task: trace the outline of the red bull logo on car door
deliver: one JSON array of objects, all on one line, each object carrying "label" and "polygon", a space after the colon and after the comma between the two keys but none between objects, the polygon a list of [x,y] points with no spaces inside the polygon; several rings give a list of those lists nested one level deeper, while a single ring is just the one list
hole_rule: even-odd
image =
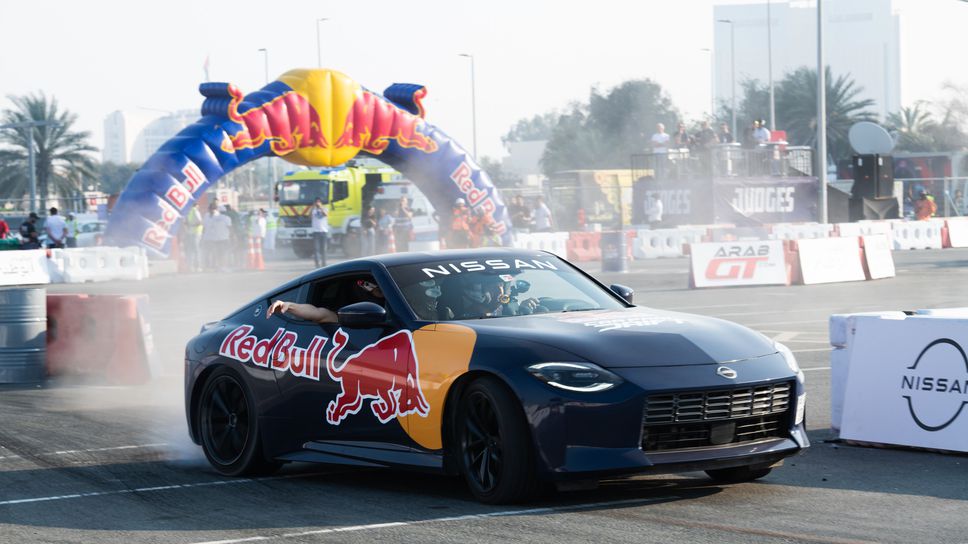
[{"label": "red bull logo on car door", "polygon": [[[361,411],[365,400],[371,400],[370,409],[383,425],[396,418],[411,415],[427,417],[430,412],[430,406],[421,389],[417,358],[411,333],[405,329],[364,347],[341,362],[336,359],[349,343],[349,334],[338,328],[332,339],[332,346],[325,356],[327,374],[341,386],[340,393],[327,405],[325,416],[328,423],[338,425],[346,418]],[[271,337],[261,339],[252,334],[253,325],[241,325],[227,334],[220,345],[219,354],[228,358],[260,367],[286,372],[298,377],[319,381],[323,349],[329,339],[315,334],[306,347],[299,347],[298,333],[279,327]]]},{"label": "red bull logo on car door", "polygon": [[333,336],[334,346],[327,355],[326,367],[330,377],[341,385],[341,391],[327,407],[326,418],[328,423],[338,425],[348,416],[358,413],[362,408],[364,400],[371,399],[370,408],[379,421],[384,424],[397,417],[415,414],[425,418],[429,413],[430,407],[420,388],[418,364],[411,333],[405,330],[383,338],[352,355],[338,365],[335,359],[348,343],[348,335],[340,328]]}]

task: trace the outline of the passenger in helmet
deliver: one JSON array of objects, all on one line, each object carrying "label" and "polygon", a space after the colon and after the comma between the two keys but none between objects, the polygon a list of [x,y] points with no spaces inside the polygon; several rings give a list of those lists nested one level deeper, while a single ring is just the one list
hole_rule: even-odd
[{"label": "passenger in helmet", "polygon": [[516,296],[528,289],[517,286],[530,286],[525,282],[516,282],[511,274],[491,274],[477,273],[453,279],[451,291],[458,287],[459,292],[448,297],[444,306],[438,305],[438,319],[448,319],[447,315],[452,315],[451,319],[470,319],[519,315],[528,315],[533,313],[547,311],[537,299],[531,298],[519,301]]}]

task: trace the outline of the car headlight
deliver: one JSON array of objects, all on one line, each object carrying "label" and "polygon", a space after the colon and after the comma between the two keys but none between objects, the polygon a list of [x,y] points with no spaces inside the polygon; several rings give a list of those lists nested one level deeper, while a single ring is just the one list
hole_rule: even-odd
[{"label": "car headlight", "polygon": [[597,392],[609,390],[624,381],[619,376],[592,363],[584,362],[546,362],[532,365],[526,368],[534,377],[554,387],[570,391],[581,392]]},{"label": "car headlight", "polygon": [[804,375],[800,368],[792,351],[786,346],[778,342],[774,342],[775,347],[777,350],[783,357],[791,371],[797,374],[798,379],[803,383]]}]

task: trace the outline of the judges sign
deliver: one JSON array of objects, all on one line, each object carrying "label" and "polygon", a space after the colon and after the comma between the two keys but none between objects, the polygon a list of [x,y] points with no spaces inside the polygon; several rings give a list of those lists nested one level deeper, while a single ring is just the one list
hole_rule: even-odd
[{"label": "judges sign", "polygon": [[702,243],[691,246],[691,273],[696,287],[712,287],[758,285],[788,285],[782,241],[743,241],[716,243]]},{"label": "judges sign", "polygon": [[900,319],[861,316],[856,319],[856,331],[850,357],[841,431],[842,438],[862,441],[932,448],[968,452],[968,358],[965,351],[968,346],[968,320],[934,317],[912,316]]}]

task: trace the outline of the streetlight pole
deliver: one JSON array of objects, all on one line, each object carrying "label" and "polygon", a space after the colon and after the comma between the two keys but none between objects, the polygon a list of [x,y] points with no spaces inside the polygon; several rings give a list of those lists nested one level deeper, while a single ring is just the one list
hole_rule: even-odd
[{"label": "streetlight pole", "polygon": [[36,213],[36,160],[34,146],[34,128],[39,127],[44,127],[46,132],[47,127],[52,126],[60,126],[64,123],[57,121],[28,121],[1,125],[0,129],[5,129],[28,128],[29,132],[27,139],[30,203],[30,211]]},{"label": "streetlight pole", "polygon": [[261,48],[257,51],[264,53],[264,68],[265,82],[267,85],[269,81],[268,60],[268,50],[265,48]]},{"label": "streetlight pole", "polygon": [[738,139],[737,128],[736,101],[735,59],[735,45],[734,22],[729,19],[719,19],[718,22],[726,23],[730,25],[730,52],[731,74],[731,81],[732,95],[731,99],[732,119],[732,133],[734,139]]},{"label": "streetlight pole", "polygon": [[458,55],[470,59],[471,77],[472,105],[472,120],[473,142],[473,154],[475,161],[477,158],[477,141],[476,118],[476,94],[475,73],[474,56],[470,54],[462,53]]},{"label": "streetlight pole", "polygon": [[710,105],[709,118],[712,123],[715,119],[715,95],[716,97],[715,88],[715,70],[713,61],[714,57],[713,50],[710,48],[700,48],[701,51],[709,53],[711,78],[710,85]]},{"label": "streetlight pole", "polygon": [[826,155],[827,151],[826,132],[826,108],[825,85],[825,67],[824,58],[822,0],[817,0],[817,7],[817,128],[817,162],[819,171],[818,176],[820,180],[820,194],[819,199],[820,223],[826,224],[828,220],[827,197],[827,164]]},{"label": "streetlight pole", "polygon": [[775,116],[775,109],[774,86],[772,70],[772,31],[771,4],[770,0],[767,0],[767,26],[768,48],[768,71],[769,93],[769,104],[770,126],[770,132],[776,131]]},{"label": "streetlight pole", "polygon": [[[269,164],[268,173],[269,183],[268,181],[267,204],[267,209],[271,211],[273,202],[273,189],[276,178],[276,163],[273,159],[273,155],[271,152],[268,158]],[[268,52],[267,48],[261,48],[257,51],[264,52],[264,64],[265,82],[267,86],[269,81],[268,60]],[[271,150],[271,142],[270,144],[270,152]]]},{"label": "streetlight pole", "polygon": [[321,51],[321,42],[320,27],[320,23],[329,20],[328,18],[318,18],[316,21],[316,32],[317,42],[318,64],[318,68],[322,68],[322,64],[321,59],[322,58]]}]

